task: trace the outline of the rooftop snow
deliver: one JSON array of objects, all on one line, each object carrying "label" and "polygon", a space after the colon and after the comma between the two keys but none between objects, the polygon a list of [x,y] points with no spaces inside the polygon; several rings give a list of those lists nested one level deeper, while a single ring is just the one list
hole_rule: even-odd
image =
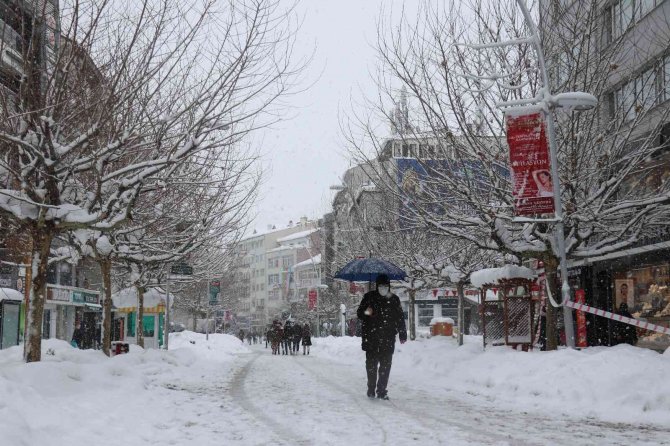
[{"label": "rooftop snow", "polygon": [[[129,287],[111,295],[115,307],[120,308],[137,307],[137,291],[135,287]],[[165,304],[165,293],[162,289],[150,288],[144,294],[144,308],[150,308],[155,307],[162,303]]]},{"label": "rooftop snow", "polygon": [[278,239],[277,242],[281,243],[295,240],[300,239],[306,237],[319,230],[320,229],[316,228],[314,229],[310,229],[308,230],[295,233]]},{"label": "rooftop snow", "polygon": [[501,280],[505,280],[518,278],[527,279],[533,279],[537,276],[534,271],[525,267],[513,265],[506,265],[500,268],[490,268],[477,271],[471,274],[471,284],[476,287],[480,288],[488,284],[492,285],[499,284]]},{"label": "rooftop snow", "polygon": [[315,256],[314,257],[302,262],[298,263],[294,265],[294,269],[301,267],[321,264],[321,254],[319,254]]}]

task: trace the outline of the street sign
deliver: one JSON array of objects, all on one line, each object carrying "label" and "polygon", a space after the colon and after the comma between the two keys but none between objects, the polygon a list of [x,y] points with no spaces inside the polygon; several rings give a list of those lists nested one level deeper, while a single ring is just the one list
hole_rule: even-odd
[{"label": "street sign", "polygon": [[193,275],[193,267],[184,262],[180,262],[172,265],[171,270],[171,274],[188,276]]},{"label": "street sign", "polygon": [[214,305],[218,304],[219,300],[220,288],[220,282],[217,280],[212,280],[214,281],[210,281],[210,285],[209,290],[210,293],[209,300],[210,305]]}]

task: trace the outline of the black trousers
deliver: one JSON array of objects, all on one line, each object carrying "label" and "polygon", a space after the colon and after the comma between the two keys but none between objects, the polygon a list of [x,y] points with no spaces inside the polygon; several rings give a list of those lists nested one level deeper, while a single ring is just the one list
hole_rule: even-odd
[{"label": "black trousers", "polygon": [[382,396],[386,395],[392,360],[393,353],[370,351],[366,351],[366,362],[367,378],[368,394],[374,394],[376,389],[377,396]]}]

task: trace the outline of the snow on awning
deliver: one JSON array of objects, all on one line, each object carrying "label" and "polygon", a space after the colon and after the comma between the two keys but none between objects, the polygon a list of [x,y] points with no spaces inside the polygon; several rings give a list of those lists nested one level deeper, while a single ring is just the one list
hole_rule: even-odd
[{"label": "snow on awning", "polygon": [[472,285],[478,288],[481,288],[485,285],[498,285],[502,280],[519,279],[527,279],[531,280],[535,279],[536,275],[534,271],[525,267],[514,265],[506,265],[499,268],[492,268],[480,270],[473,273],[470,280]]},{"label": "snow on awning", "polygon": [[23,301],[24,297],[22,293],[14,289],[10,288],[0,288],[0,302],[4,300],[11,301]]}]

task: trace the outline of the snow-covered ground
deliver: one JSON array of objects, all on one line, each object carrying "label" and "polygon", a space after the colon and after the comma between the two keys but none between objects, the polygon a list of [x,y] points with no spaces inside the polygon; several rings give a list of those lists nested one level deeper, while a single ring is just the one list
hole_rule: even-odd
[{"label": "snow-covered ground", "polygon": [[390,402],[368,400],[365,394],[364,356],[357,338],[316,338],[310,356],[273,356],[262,346],[244,346],[235,337],[212,334],[207,342],[203,335],[187,332],[171,335],[169,352],[132,348],[131,353],[108,359],[99,352],[75,350],[63,341],[44,341],[44,359],[41,363],[23,364],[19,347],[0,351],[0,445],[118,445],[171,444],[178,445],[263,444],[314,445],[440,444],[670,444],[670,355],[624,346],[571,351],[522,353],[499,347],[482,352],[480,338],[468,337],[465,347],[458,348],[451,338],[424,339],[397,346],[389,387]]}]

